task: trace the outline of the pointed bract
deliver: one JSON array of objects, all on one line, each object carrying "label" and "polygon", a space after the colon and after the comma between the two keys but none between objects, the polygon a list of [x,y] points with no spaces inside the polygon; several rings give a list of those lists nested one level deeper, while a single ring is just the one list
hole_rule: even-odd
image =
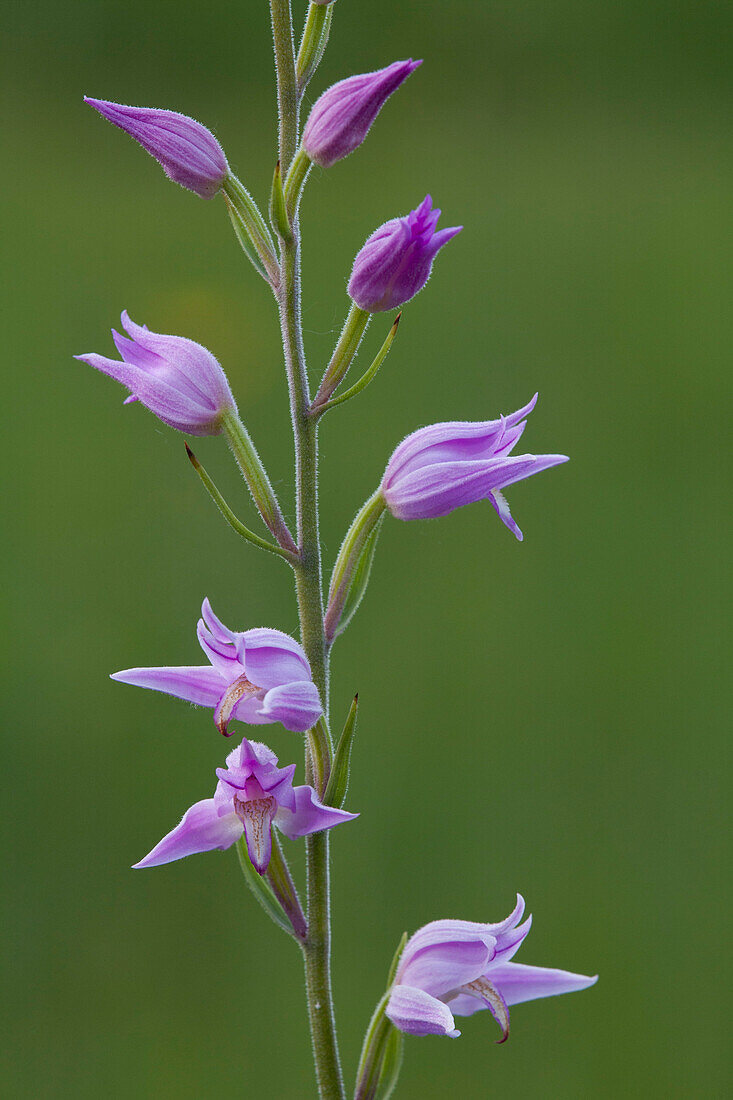
[{"label": "pointed bract", "polygon": [[410,59],[396,62],[380,70],[347,78],[335,84],[319,97],[311,110],[303,132],[303,148],[311,161],[323,167],[329,167],[352,152],[362,143],[381,108],[389,97],[422,62]]},{"label": "pointed bract", "polygon": [[536,395],[530,403],[510,416],[483,422],[445,422],[419,429],[406,438],[395,450],[387,465],[380,487],[383,498],[393,516],[405,520],[441,517],[463,505],[485,499],[490,502],[505,525],[521,541],[522,533],[513,518],[501,490],[513,483],[568,460],[565,455],[510,455],[526,426],[525,416],[535,407]]},{"label": "pointed bract", "polygon": [[415,1035],[442,1034],[455,1037],[461,1033],[455,1029],[454,1015],[469,1015],[488,1008],[502,1029],[502,1043],[509,1035],[509,1006],[525,1001],[586,988],[594,984],[598,978],[509,962],[531,929],[531,918],[520,924],[525,902],[519,894],[516,907],[507,919],[497,924],[484,924],[453,920],[439,920],[424,926],[409,939],[400,957],[386,1012],[398,1030]]},{"label": "pointed bract", "polygon": [[159,162],[170,179],[206,199],[213,198],[220,188],[229,171],[225,155],[218,141],[206,127],[192,118],[170,110],[136,107],[85,97],[85,102],[96,109],[105,118],[128,133],[151,155]]},{"label": "pointed bract", "polygon": [[399,217],[386,222],[369,237],[355,258],[348,288],[349,295],[360,308],[370,313],[392,310],[401,306],[415,296],[424,286],[430,276],[434,259],[440,249],[451,239],[460,232],[462,227],[448,228],[435,232],[441,210],[432,208],[432,198],[428,195],[420,206],[404,217]]}]

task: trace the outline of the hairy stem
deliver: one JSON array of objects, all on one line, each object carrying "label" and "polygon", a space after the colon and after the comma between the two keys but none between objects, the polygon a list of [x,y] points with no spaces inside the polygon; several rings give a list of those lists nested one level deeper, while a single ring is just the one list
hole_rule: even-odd
[{"label": "hairy stem", "polygon": [[297,146],[299,119],[299,100],[296,76],[296,62],[294,48],[291,4],[289,0],[270,0],[270,6],[277,78],[277,86],[279,125],[279,158],[283,175],[286,175]]},{"label": "hairy stem", "polygon": [[[300,252],[298,217],[293,220],[291,239],[281,239],[281,277],[278,300],[295,444],[296,472],[297,538],[300,556],[295,571],[301,638],[326,714],[328,707],[328,658],[324,631],[321,556],[318,515],[317,425],[309,414],[310,394],[303,344],[300,299]],[[308,935],[303,945],[307,1001],[320,1100],[346,1100],[337,1043],[330,973],[330,901],[328,832],[306,836]],[[299,117],[290,0],[270,0],[277,72],[279,116],[279,149],[282,172],[286,175],[298,145]]]}]

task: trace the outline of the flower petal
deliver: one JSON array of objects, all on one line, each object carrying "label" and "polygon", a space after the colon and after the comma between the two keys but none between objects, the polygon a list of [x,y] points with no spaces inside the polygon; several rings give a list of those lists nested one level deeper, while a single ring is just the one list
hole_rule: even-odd
[{"label": "flower petal", "polygon": [[417,950],[413,950],[405,963],[401,961],[398,971],[398,981],[410,986],[418,987],[436,997],[442,997],[482,976],[487,969],[494,954],[494,939],[483,932],[464,931],[457,929],[450,933],[448,939],[443,933],[441,939],[431,943],[427,936],[422,939]]},{"label": "flower petal", "polygon": [[268,689],[293,681],[303,681],[311,678],[311,670],[303,649],[297,641],[283,632],[267,628],[255,628],[243,633],[245,666],[248,677],[263,688]]},{"label": "flower petal", "polygon": [[[479,999],[483,1008],[488,1008],[501,1029],[502,1033],[502,1038],[496,1042],[501,1044],[509,1038],[510,1018],[508,1007],[500,990],[485,977],[481,977],[476,980],[468,983],[461,987],[459,1000],[465,996]],[[451,1001],[451,1006],[455,1012],[455,1006]]]},{"label": "flower petal", "polygon": [[225,687],[226,683],[217,671],[209,666],[164,666],[147,668],[131,668],[110,675],[113,680],[162,692],[202,706],[215,707]]},{"label": "flower petal", "polygon": [[516,444],[524,429],[525,424],[514,430],[535,407],[538,394],[529,403],[512,414],[489,421],[463,421],[443,422],[418,429],[405,438],[395,450],[389,461],[382,486],[388,489],[396,476],[405,474],[423,466],[437,462],[454,460],[487,459],[494,456],[497,451],[504,453]]},{"label": "flower petal", "polygon": [[325,806],[320,802],[313,787],[305,785],[293,787],[295,799],[295,807],[293,812],[281,805],[275,818],[275,824],[288,838],[293,839],[328,829],[359,816],[333,807]]},{"label": "flower petal", "polygon": [[597,982],[597,976],[590,977],[558,969],[543,968],[510,962],[500,962],[489,967],[486,976],[501,992],[507,1004],[512,1005],[536,999],[585,989]]},{"label": "flower petal", "polygon": [[461,1033],[455,1029],[454,1017],[447,1005],[420,989],[397,984],[393,989],[386,1008],[386,1015],[400,1031],[417,1036],[434,1035],[446,1035],[450,1037],[458,1037]]},{"label": "flower petal", "polygon": [[506,931],[497,937],[497,947],[494,961],[508,962],[516,953],[526,937],[530,930],[532,922],[532,918],[530,915],[523,924],[513,929]]},{"label": "flower petal", "polygon": [[[252,724],[280,722],[292,732],[303,733],[315,725],[323,712],[317,687],[311,680],[284,684],[268,691],[261,702],[255,699],[245,701],[239,704],[234,716]],[[252,717],[252,709],[256,707],[256,717]]]},{"label": "flower petal", "polygon": [[148,855],[134,866],[137,869],[155,866],[171,862],[192,854],[218,849],[224,850],[233,845],[242,833],[242,826],[235,813],[227,813],[220,817],[212,799],[206,799],[198,802],[187,810],[180,823],[159,842]]},{"label": "flower petal", "polygon": [[234,644],[228,641],[224,641],[209,631],[203,619],[199,619],[197,626],[197,638],[202,649],[214,668],[228,681],[236,678],[244,672],[244,668],[240,661]]},{"label": "flower petal", "polygon": [[260,875],[264,874],[269,864],[272,850],[272,822],[277,809],[275,797],[269,797],[241,801],[236,797],[234,801],[235,811],[244,828],[246,843],[251,862]]},{"label": "flower petal", "polygon": [[234,644],[236,638],[236,634],[224,625],[222,621],[215,615],[207,596],[203,601],[201,610],[201,614],[205,624],[208,629],[217,641],[224,643],[229,643]]}]

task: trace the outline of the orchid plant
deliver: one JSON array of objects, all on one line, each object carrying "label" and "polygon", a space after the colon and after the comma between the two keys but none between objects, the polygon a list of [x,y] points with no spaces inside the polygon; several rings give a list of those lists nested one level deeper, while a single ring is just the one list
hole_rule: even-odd
[{"label": "orchid plant", "polygon": [[[229,629],[204,600],[196,634],[207,664],[134,668],[113,674],[114,679],[211,708],[218,733],[230,737],[233,723],[278,724],[303,737],[305,783],[294,786],[295,762],[282,767],[268,746],[245,737],[218,771],[214,796],[197,802],[136,867],[152,867],[199,852],[235,847],[247,885],[275,924],[299,943],[305,959],[306,993],[318,1092],[322,1100],[344,1100],[346,1092],[339,1054],[330,972],[329,830],[359,816],[344,809],[357,713],[356,698],[336,741],[329,720],[329,658],[333,644],[351,623],[367,588],[381,524],[388,514],[403,520],[436,518],[466,504],[487,499],[516,539],[523,539],[502,491],[511,484],[567,460],[564,455],[513,454],[537,398],[510,415],[487,420],[438,423],[417,429],[395,448],[377,489],[357,512],[324,586],[318,510],[318,426],[324,414],[359,395],[375,376],[396,338],[398,312],[375,359],[347,389],[343,385],[373,314],[398,311],[425,286],[439,251],[460,232],[460,227],[438,228],[439,213],[429,195],[405,216],[394,216],[370,235],[354,260],[348,291],[351,304],[331,358],[314,389],[306,367],[301,314],[299,203],[313,163],[328,171],[362,144],[386,101],[422,63],[409,59],[339,81],[318,97],[301,132],[300,112],[305,92],[323,57],[332,23],[334,0],[311,1],[297,50],[290,0],[270,0],[278,99],[278,154],[266,217],[231,168],[218,141],[204,125],[175,111],[129,106],[92,98],[86,102],[151,153],[171,179],[204,199],[223,198],[238,241],[258,275],[269,285],[279,312],[295,448],[296,531],[290,531],[270,480],[241,417],[224,371],[211,352],[187,337],[159,334],[121,314],[124,335],[112,331],[119,360],[92,353],[77,357],[123,384],[129,392],[125,404],[139,402],[169,426],[190,436],[221,435],[227,440],[266,530],[260,534],[241,523],[186,442],[187,455],[224,518],[244,540],[283,559],[294,574],[301,640],[272,628]],[[509,1005],[588,987],[596,978],[511,962],[531,927],[521,897],[510,917],[498,924],[436,919],[399,944],[382,995],[366,1032],[353,1095],[356,1100],[386,1100],[397,1086],[404,1034],[459,1036],[454,1019],[487,1008],[499,1024],[502,1043],[509,1035]],[[306,845],[307,882],[304,901],[289,868],[279,835]]]}]

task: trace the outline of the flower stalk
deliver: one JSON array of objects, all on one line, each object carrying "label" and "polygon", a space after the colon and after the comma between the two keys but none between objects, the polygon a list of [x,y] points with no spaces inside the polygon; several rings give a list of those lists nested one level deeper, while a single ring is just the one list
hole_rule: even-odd
[{"label": "flower stalk", "polygon": [[[326,714],[328,709],[328,659],[324,627],[318,507],[318,457],[317,424],[309,417],[310,393],[303,345],[300,298],[300,261],[298,216],[292,219],[292,239],[282,241],[278,301],[295,445],[297,530],[299,561],[294,570],[302,641]],[[330,971],[330,875],[328,838],[314,834],[306,839],[308,934],[303,944],[307,1003],[320,1100],[346,1100],[337,1040]],[[299,101],[293,44],[291,0],[270,0],[277,78],[279,117],[279,159],[286,177],[298,145]],[[329,752],[332,746],[325,726]]]}]

